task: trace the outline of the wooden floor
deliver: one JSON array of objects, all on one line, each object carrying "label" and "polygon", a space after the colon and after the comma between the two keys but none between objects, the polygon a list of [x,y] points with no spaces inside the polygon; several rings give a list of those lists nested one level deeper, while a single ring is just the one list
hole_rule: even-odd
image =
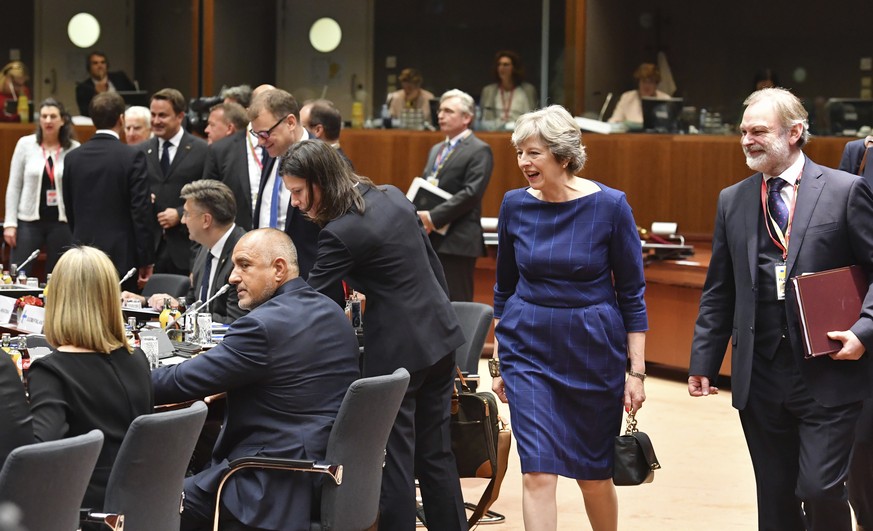
[{"label": "wooden floor", "polygon": [[[650,436],[662,467],[652,483],[634,487],[618,487],[619,509],[619,529],[636,529],[650,531],[705,529],[709,531],[752,530],[756,528],[756,499],[753,473],[737,412],[731,406],[731,393],[723,390],[717,395],[703,398],[689,398],[686,384],[678,379],[651,377],[646,380],[647,400],[637,416],[639,428]],[[524,529],[521,508],[521,479],[518,456],[513,445],[507,474],[493,510],[506,515],[506,523],[478,526],[482,530],[515,531]],[[581,495],[574,481],[561,478],[558,487],[558,530],[591,530],[584,512]],[[485,480],[465,479],[462,482],[466,501],[477,501],[485,485]],[[487,367],[484,360],[479,364],[484,388],[490,389]],[[501,404],[500,415],[511,421],[507,405]]]}]

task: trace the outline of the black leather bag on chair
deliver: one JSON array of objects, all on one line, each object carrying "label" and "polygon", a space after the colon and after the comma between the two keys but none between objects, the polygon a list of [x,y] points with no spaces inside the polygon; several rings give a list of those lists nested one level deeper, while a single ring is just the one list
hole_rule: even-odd
[{"label": "black leather bag on chair", "polygon": [[617,436],[615,440],[615,457],[613,483],[618,486],[629,486],[652,482],[654,477],[654,471],[661,468],[654,451],[651,441],[647,435],[636,428],[636,422],[633,411],[627,416],[627,427],[624,435]]},{"label": "black leather bag on chair", "polygon": [[[510,434],[507,430],[501,435],[500,422],[495,395],[489,392],[472,393],[459,369],[456,369],[460,383],[460,391],[456,388],[452,401],[451,435],[452,439],[452,449],[455,456],[460,477],[474,477],[491,479],[468,521],[471,528],[482,516],[496,498],[499,491],[499,486],[505,473],[510,444]],[[501,436],[504,440],[498,451],[498,441]]]}]

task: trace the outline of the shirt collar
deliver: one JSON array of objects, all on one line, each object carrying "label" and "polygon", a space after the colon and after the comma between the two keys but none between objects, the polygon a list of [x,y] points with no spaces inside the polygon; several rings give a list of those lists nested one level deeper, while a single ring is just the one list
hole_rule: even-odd
[{"label": "shirt collar", "polygon": [[224,247],[231,233],[235,227],[235,223],[232,223],[228,229],[223,235],[210,250],[212,257],[216,258],[220,258],[223,252]]},{"label": "shirt collar", "polygon": [[450,147],[454,145],[463,140],[473,132],[469,129],[466,129],[451,139],[448,138],[445,140],[449,143]]},{"label": "shirt collar", "polygon": [[[168,141],[171,142],[172,146],[178,148],[180,144],[182,137],[184,133],[184,130],[181,126],[179,130],[175,135]],[[159,138],[160,142],[159,143],[159,148],[163,150],[163,145],[166,140]]]},{"label": "shirt collar", "polygon": [[794,186],[799,178],[803,169],[805,161],[805,156],[801,152],[795,160],[782,174],[774,176],[768,176],[767,181],[775,177],[783,178],[790,186]]},{"label": "shirt collar", "polygon": [[120,139],[120,135],[115,131],[111,129],[97,129],[94,134],[106,134],[114,136],[116,138]]}]

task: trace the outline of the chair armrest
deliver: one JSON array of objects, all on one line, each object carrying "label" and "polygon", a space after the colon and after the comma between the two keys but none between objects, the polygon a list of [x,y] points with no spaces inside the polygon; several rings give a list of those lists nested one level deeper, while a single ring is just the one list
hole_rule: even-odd
[{"label": "chair armrest", "polygon": [[214,531],[218,531],[221,494],[226,481],[237,472],[244,469],[252,468],[278,470],[324,474],[329,476],[337,486],[342,484],[343,466],[339,464],[323,464],[310,460],[302,460],[265,457],[241,457],[228,462],[229,470],[222,478],[217,488],[214,521]]},{"label": "chair armrest", "polygon": [[91,509],[80,509],[80,523],[95,523],[99,525],[101,529],[115,531],[123,531],[124,525],[124,516],[120,514],[108,513],[91,512]]}]

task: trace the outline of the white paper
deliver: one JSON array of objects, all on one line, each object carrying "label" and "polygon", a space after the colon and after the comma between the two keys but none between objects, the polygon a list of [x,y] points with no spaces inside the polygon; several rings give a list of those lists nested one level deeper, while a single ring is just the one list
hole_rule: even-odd
[{"label": "white paper", "polygon": [[10,322],[11,316],[15,309],[16,298],[8,297],[4,296],[0,296],[0,324],[7,324]]},{"label": "white paper", "polygon": [[17,324],[17,327],[28,331],[28,332],[40,334],[43,332],[43,327],[45,319],[45,308],[29,305],[26,304]]}]

